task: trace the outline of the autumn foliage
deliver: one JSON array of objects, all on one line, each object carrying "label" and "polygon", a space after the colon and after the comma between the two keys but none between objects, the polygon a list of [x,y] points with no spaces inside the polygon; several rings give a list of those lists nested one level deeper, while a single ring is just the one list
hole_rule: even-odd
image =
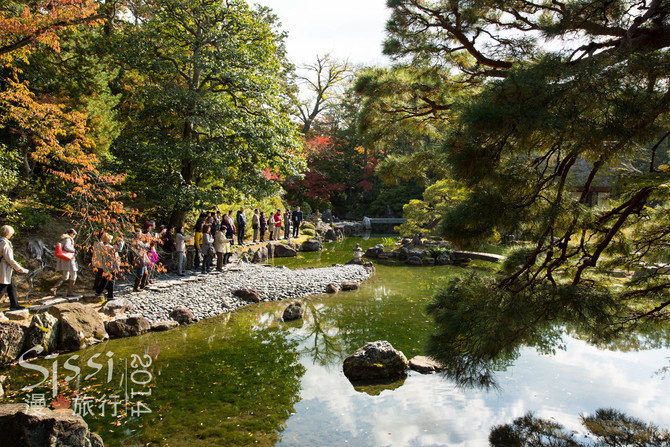
[{"label": "autumn foliage", "polygon": [[62,184],[69,198],[66,214],[74,218],[85,235],[101,229],[114,233],[124,231],[128,223],[132,221],[132,213],[126,211],[121,200],[121,192],[115,188],[124,180],[123,176],[102,174],[98,169],[99,161],[93,152],[94,142],[88,135],[86,115],[80,112],[68,110],[66,106],[68,98],[38,97],[30,88],[28,82],[22,79],[19,63],[27,63],[31,53],[37,46],[46,47],[55,52],[60,52],[59,32],[74,25],[87,24],[95,27],[103,16],[97,15],[98,3],[88,0],[62,0],[5,4],[0,11],[0,63],[2,67],[0,98],[0,119],[4,130],[19,137],[17,145],[28,171],[25,180],[30,183],[32,172],[28,167],[38,165]]}]

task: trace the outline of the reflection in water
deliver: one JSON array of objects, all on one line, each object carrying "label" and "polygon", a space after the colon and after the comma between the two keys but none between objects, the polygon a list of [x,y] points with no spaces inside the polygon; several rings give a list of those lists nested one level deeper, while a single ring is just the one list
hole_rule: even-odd
[{"label": "reflection in water", "polygon": [[583,416],[581,420],[588,433],[584,436],[579,436],[573,431],[566,431],[563,426],[554,421],[536,417],[531,413],[516,419],[512,423],[494,427],[491,431],[489,438],[490,445],[494,447],[526,446],[547,447],[577,447],[597,445],[618,446],[641,446],[658,447],[670,445],[670,432],[632,417],[613,409],[598,409],[593,416]]},{"label": "reflection in water", "polygon": [[[614,345],[620,351],[605,351],[581,338],[575,327],[552,327],[555,344],[536,344],[543,349],[519,346],[514,360],[497,368],[498,392],[460,388],[440,375],[426,375],[410,372],[405,382],[395,389],[356,390],[342,372],[342,360],[368,341],[387,340],[408,357],[424,354],[424,346],[434,327],[424,308],[436,289],[450,277],[465,271],[454,267],[407,268],[379,264],[376,275],[357,291],[305,298],[307,312],[303,322],[281,323],[279,319],[286,303],[258,303],[242,311],[164,333],[154,333],[130,339],[114,340],[77,353],[82,370],[92,355],[114,351],[116,360],[139,354],[152,355],[150,395],[143,398],[152,414],[96,417],[85,417],[92,429],[102,435],[108,447],[132,443],[191,447],[221,445],[353,446],[484,446],[493,426],[505,424],[534,410],[538,417],[558,420],[570,431],[585,432],[578,414],[592,414],[598,408],[615,407],[629,415],[670,428],[670,390],[664,376],[655,373],[667,363],[666,335],[655,332]],[[320,253],[300,253],[301,259],[285,259],[280,262],[294,267],[306,262],[316,266],[347,262],[357,240],[345,240]],[[118,391],[121,369],[114,376],[114,388],[103,380],[104,369],[96,380],[72,381],[65,395],[71,399],[76,391],[100,396]],[[27,395],[16,390],[36,379],[16,367],[10,371],[9,402],[22,401]],[[361,244],[364,250],[380,241],[372,239]],[[61,355],[60,364],[74,355]],[[68,371],[59,371],[61,382]],[[49,394],[49,383],[40,390]],[[654,348],[635,352],[636,347]]]},{"label": "reflection in water", "polygon": [[[286,338],[278,328],[250,329],[255,320],[253,314],[243,311],[232,316],[228,315],[164,333],[153,333],[130,339],[115,340],[77,353],[58,357],[61,363],[79,354],[77,361],[70,362],[84,369],[91,357],[98,353],[113,352],[118,359],[131,358],[133,354],[150,353],[156,356],[150,367],[151,381],[146,387],[134,389],[148,393],[130,400],[141,400],[151,412],[133,415],[130,408],[122,407],[118,414],[102,413],[94,406],[94,413],[84,416],[90,428],[102,436],[107,446],[116,446],[134,443],[177,446],[246,445],[273,445],[299,397],[300,379],[305,372],[296,351],[297,343]],[[72,405],[79,397],[86,395],[98,400],[106,396],[119,395],[124,399],[125,385],[133,387],[132,381],[125,383],[123,375],[131,373],[130,365],[127,373],[125,367],[117,370],[109,384],[101,373],[97,378],[65,382],[66,371],[59,375],[63,399]],[[10,373],[10,391],[6,399],[12,402],[30,400],[32,394],[18,391],[22,387],[35,381],[24,369],[14,368]],[[38,388],[34,392],[49,393],[48,386]],[[49,362],[40,360],[39,364],[49,367]]]},{"label": "reflection in water", "polygon": [[369,381],[351,381],[352,384],[357,392],[365,393],[371,396],[378,396],[384,391],[391,391],[401,387],[405,383],[406,377],[399,378],[401,379],[396,378],[392,379]]}]

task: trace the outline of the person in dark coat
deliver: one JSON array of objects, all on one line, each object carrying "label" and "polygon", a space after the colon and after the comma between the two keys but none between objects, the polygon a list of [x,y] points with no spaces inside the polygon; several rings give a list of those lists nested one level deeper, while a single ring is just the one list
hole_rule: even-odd
[{"label": "person in dark coat", "polygon": [[303,214],[301,210],[300,211],[300,206],[296,206],[296,210],[293,211],[291,221],[292,219],[293,231],[293,237],[295,238],[299,237],[299,230],[301,223],[303,220]]},{"label": "person in dark coat", "polygon": [[264,242],[264,239],[265,233],[267,229],[267,220],[264,212],[260,212],[259,222],[260,236],[260,242]]},{"label": "person in dark coat", "polygon": [[246,228],[247,221],[242,207],[237,213],[236,220],[237,226],[238,244],[243,246],[244,240],[244,235]]}]

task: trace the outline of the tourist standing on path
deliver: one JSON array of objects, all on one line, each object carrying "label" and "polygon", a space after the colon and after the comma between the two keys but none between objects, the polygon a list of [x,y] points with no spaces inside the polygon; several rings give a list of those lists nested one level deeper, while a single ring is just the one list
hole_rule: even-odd
[{"label": "tourist standing on path", "polygon": [[210,233],[210,229],[209,225],[205,224],[202,229],[203,231],[203,241],[201,247],[201,253],[203,256],[204,260],[203,260],[201,272],[202,274],[209,273],[211,268],[211,262],[215,253],[213,245],[214,240]]},{"label": "tourist standing on path", "polygon": [[10,240],[14,233],[14,230],[11,226],[5,225],[0,228],[0,298],[6,291],[10,301],[10,310],[19,310],[25,308],[18,304],[16,289],[12,280],[13,272],[15,271],[22,274],[26,274],[30,271],[22,267],[13,259],[13,247]]},{"label": "tourist standing on path", "polygon": [[265,233],[267,229],[267,225],[268,223],[266,218],[264,212],[260,212],[259,219],[260,240],[260,242],[264,242]]},{"label": "tourist standing on path", "polygon": [[247,223],[243,208],[240,208],[237,213],[237,218],[236,216],[237,224],[238,244],[243,246],[244,242],[244,235],[246,228]]},{"label": "tourist standing on path", "polygon": [[[192,236],[185,236],[183,226],[179,226],[176,231],[175,238],[175,247],[177,259],[177,272],[179,276],[184,276],[184,267],[186,263],[186,242],[190,240]],[[196,250],[196,259],[199,255]]]},{"label": "tourist standing on path", "polygon": [[284,238],[286,239],[290,239],[291,233],[290,234],[291,226],[290,222],[291,220],[291,214],[289,209],[288,208],[285,210],[284,217]]},{"label": "tourist standing on path", "polygon": [[274,226],[275,224],[274,232],[273,236],[275,240],[279,240],[280,238],[282,220],[281,211],[280,209],[277,209],[277,211],[274,215]]},{"label": "tourist standing on path", "polygon": [[200,266],[200,248],[202,241],[202,227],[205,222],[205,213],[202,211],[199,217],[196,222],[194,229],[194,249],[195,249],[193,270],[197,270]]},{"label": "tourist standing on path", "polygon": [[93,245],[91,265],[95,274],[94,284],[93,287],[94,291],[97,291],[101,282],[103,281],[103,257],[104,247],[102,241],[102,236],[106,233],[103,231],[99,231],[94,234],[95,239],[96,239]]},{"label": "tourist standing on path", "polygon": [[[101,259],[103,275],[101,280],[96,289],[96,295],[100,296],[105,289],[107,292],[107,300],[114,300],[113,291],[116,278],[120,270],[120,261],[117,249],[118,247],[112,246],[112,236],[107,233],[103,233],[100,243],[99,248],[101,251],[99,255]],[[117,244],[122,241],[120,239]]]},{"label": "tourist standing on path", "polygon": [[131,251],[133,255],[133,261],[135,276],[136,276],[133,291],[137,292],[141,289],[145,289],[148,279],[148,268],[150,264],[150,260],[148,252],[151,246],[145,241],[145,237],[142,233],[139,227],[136,230],[135,236],[130,245]]},{"label": "tourist standing on path", "polygon": [[165,254],[164,259],[165,264],[168,271],[175,271],[175,260],[176,244],[174,238],[174,226],[169,226],[166,231],[162,234],[161,239],[161,246]]},{"label": "tourist standing on path", "polygon": [[[91,264],[96,275],[94,282],[94,289],[96,296],[101,296],[106,284],[105,273],[114,270],[115,277],[120,270],[119,254],[123,249],[125,242],[123,237],[118,237],[116,245],[112,246],[113,252],[113,257],[106,252],[108,251],[104,241],[106,234],[110,237],[110,245],[112,236],[103,231],[101,231],[95,234],[97,239],[93,246],[92,259]],[[112,266],[111,261],[117,261],[116,269],[111,269]]]},{"label": "tourist standing on path", "polygon": [[258,242],[258,238],[260,225],[260,220],[259,211],[258,209],[254,209],[254,213],[252,217],[253,240],[254,244]]},{"label": "tourist standing on path", "polygon": [[214,249],[216,254],[217,260],[217,265],[216,267],[217,271],[223,271],[224,257],[227,259],[226,255],[230,253],[229,245],[229,241],[226,237],[221,228],[215,233],[214,240]]},{"label": "tourist standing on path", "polygon": [[75,255],[76,253],[74,241],[74,237],[76,237],[77,233],[74,229],[69,229],[66,233],[62,235],[59,242],[61,245],[61,249],[64,253],[68,253],[72,255],[71,259],[67,260],[60,258],[56,258],[56,272],[63,272],[63,276],[50,290],[51,294],[56,295],[58,288],[66,281],[68,281],[66,296],[74,296],[74,287],[77,276],[78,268]]},{"label": "tourist standing on path", "polygon": [[233,245],[234,243],[234,236],[236,232],[236,228],[234,222],[233,216],[233,212],[231,209],[226,217],[225,215],[224,219],[226,220],[226,236],[229,240],[230,244]]},{"label": "tourist standing on path", "polygon": [[296,210],[293,211],[292,215],[293,237],[295,238],[299,237],[299,229],[301,224],[303,220],[303,214],[301,210],[300,211],[300,206],[296,206]]}]

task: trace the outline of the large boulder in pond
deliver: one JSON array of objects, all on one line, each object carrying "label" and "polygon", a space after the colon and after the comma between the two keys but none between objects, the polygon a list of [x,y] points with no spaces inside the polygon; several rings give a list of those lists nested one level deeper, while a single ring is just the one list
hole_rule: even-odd
[{"label": "large boulder in pond", "polygon": [[111,320],[107,324],[107,330],[110,336],[117,338],[136,336],[148,332],[152,327],[151,321],[141,316],[131,316],[129,317],[121,317]]},{"label": "large boulder in pond", "polygon": [[0,406],[0,431],[2,438],[0,444],[13,447],[64,446],[71,447],[104,447],[102,439],[96,434],[90,432],[88,426],[82,417],[75,414],[72,410],[64,409],[53,410],[41,407],[30,407],[26,404],[6,404]]},{"label": "large boulder in pond", "polygon": [[396,349],[387,341],[377,341],[368,343],[364,346],[358,349],[351,355],[344,360],[343,369],[345,375],[351,380],[358,380],[358,381],[399,378],[406,376],[406,371],[408,367],[408,361],[404,354]]},{"label": "large boulder in pond", "polygon": [[322,242],[318,239],[309,239],[301,244],[300,249],[301,252],[313,252],[320,251],[322,248]]},{"label": "large boulder in pond", "polygon": [[79,303],[67,303],[53,306],[49,309],[49,313],[58,319],[59,323],[59,348],[65,350],[78,350],[105,340],[109,338],[105,328],[104,322],[98,313],[92,308]]},{"label": "large boulder in pond", "polygon": [[169,317],[173,320],[178,322],[181,325],[189,324],[193,323],[197,320],[193,312],[186,308],[182,306],[177,306],[169,313]]},{"label": "large boulder in pond", "polygon": [[294,302],[285,308],[282,317],[283,321],[293,321],[303,317],[304,313],[304,309],[301,302]]},{"label": "large boulder in pond", "polygon": [[9,322],[5,323],[0,323],[0,365],[10,363],[17,359],[23,351],[23,349],[25,338],[25,327],[16,323]]},{"label": "large boulder in pond", "polygon": [[40,313],[33,316],[30,325],[27,330],[24,350],[29,350],[36,346],[41,346],[45,349],[40,353],[49,353],[56,350],[58,346],[59,326],[58,319],[49,313]]},{"label": "large boulder in pond", "polygon": [[297,257],[297,251],[286,244],[279,243],[274,245],[274,258]]}]

